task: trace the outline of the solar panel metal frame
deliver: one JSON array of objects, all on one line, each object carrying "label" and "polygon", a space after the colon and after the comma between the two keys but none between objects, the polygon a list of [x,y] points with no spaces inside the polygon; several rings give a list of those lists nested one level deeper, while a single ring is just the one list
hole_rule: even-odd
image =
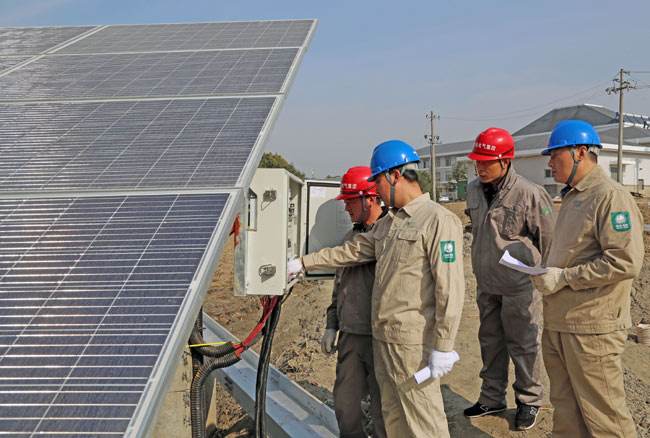
[{"label": "solar panel metal frame", "polygon": [[[289,87],[295,78],[295,74],[310,43],[317,24],[317,20],[309,20],[311,24],[306,36],[288,72],[281,91],[270,95],[276,98],[251,150],[236,185],[231,188],[195,189],[176,189],[172,188],[149,190],[110,190],[94,191],[90,190],[60,191],[41,190],[32,192],[12,192],[0,193],[0,198],[7,199],[18,198],[69,197],[73,196],[78,197],[115,195],[177,194],[226,193],[230,195],[224,208],[216,230],[212,235],[196,271],[194,278],[170,330],[169,340],[160,353],[134,413],[128,425],[125,436],[141,436],[149,433],[165,394],[168,382],[172,377],[182,350],[202,304],[224,245],[229,235],[230,224],[241,210],[243,199],[243,190],[250,185],[255,171],[263,153],[263,146],[277,117]],[[37,57],[2,72],[0,76],[19,68]],[[68,45],[64,43],[51,52],[53,53]],[[92,28],[93,33],[101,30],[107,26]],[[193,315],[190,319],[182,315]],[[154,99],[132,99],[136,100],[156,100]],[[103,102],[111,99],[99,99]],[[74,102],[64,100],[60,102]],[[255,95],[251,97],[262,97]]]}]

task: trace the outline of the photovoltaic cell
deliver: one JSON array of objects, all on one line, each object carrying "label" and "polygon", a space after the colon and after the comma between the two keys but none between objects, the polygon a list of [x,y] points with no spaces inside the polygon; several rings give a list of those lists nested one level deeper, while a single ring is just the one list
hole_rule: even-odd
[{"label": "photovoltaic cell", "polygon": [[11,55],[33,55],[40,54],[53,48],[60,44],[80,35],[83,33],[92,29],[92,27],[52,27],[48,28],[0,28],[0,56]]},{"label": "photovoltaic cell", "polygon": [[246,22],[143,25],[118,25],[110,26],[58,52],[69,54],[127,52],[137,52],[250,48],[267,47],[271,48],[282,47],[302,47],[313,24],[313,20],[294,20],[292,21],[268,21]]},{"label": "photovoltaic cell", "polygon": [[[13,56],[15,57],[0,57],[0,73],[30,58],[30,57],[26,56],[22,57],[18,56]],[[4,89],[1,86],[0,89]],[[1,96],[0,99],[2,98]]]},{"label": "photovoltaic cell", "polygon": [[96,189],[127,189],[207,187],[234,186],[239,178],[275,100],[270,97],[181,100],[130,101],[87,103],[0,105],[0,130],[2,137],[0,144],[0,191]]},{"label": "photovoltaic cell", "polygon": [[159,97],[227,95],[247,93],[279,93],[297,53],[297,49],[260,49],[253,50],[151,53],[147,54],[46,56],[1,78],[0,77],[1,100],[58,98],[62,99],[128,97]]},{"label": "photovoltaic cell", "polygon": [[0,431],[18,436],[67,432],[66,436],[103,432],[122,436],[146,387],[163,345],[168,341],[171,326],[218,223],[229,195],[212,194],[107,196],[103,197],[0,200],[0,236],[4,237],[0,251]]}]

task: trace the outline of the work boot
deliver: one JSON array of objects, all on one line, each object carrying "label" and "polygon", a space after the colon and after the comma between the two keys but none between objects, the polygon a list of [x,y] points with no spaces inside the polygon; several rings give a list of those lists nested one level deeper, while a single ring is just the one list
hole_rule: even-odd
[{"label": "work boot", "polygon": [[491,407],[484,405],[478,402],[476,404],[464,410],[464,415],[469,418],[480,417],[486,415],[494,414],[505,411],[507,407],[503,405],[496,407]]},{"label": "work boot", "polygon": [[515,430],[527,430],[532,428],[536,424],[536,420],[539,412],[539,407],[535,406],[522,404],[518,404],[516,413],[515,418]]}]

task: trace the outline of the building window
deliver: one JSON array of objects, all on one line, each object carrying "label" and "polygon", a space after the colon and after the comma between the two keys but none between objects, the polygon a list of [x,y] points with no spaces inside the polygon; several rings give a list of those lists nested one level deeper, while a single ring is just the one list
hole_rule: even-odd
[{"label": "building window", "polygon": [[552,177],[552,174],[551,169],[545,169],[544,172],[545,177],[548,178]]},{"label": "building window", "polygon": [[[618,167],[617,163],[612,163],[614,164],[610,164],[610,175],[612,179],[617,180],[618,172]],[[622,164],[622,169],[623,177],[624,177],[626,173],[626,164]]]},{"label": "building window", "polygon": [[445,165],[446,167],[450,167],[452,164],[452,159],[448,157],[449,158],[445,158]]}]

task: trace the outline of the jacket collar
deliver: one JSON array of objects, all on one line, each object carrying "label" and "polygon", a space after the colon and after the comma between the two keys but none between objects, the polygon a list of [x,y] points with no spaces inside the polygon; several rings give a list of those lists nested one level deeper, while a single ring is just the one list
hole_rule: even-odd
[{"label": "jacket collar", "polygon": [[605,172],[603,170],[600,165],[596,165],[593,169],[582,178],[573,188],[574,189],[581,192],[590,188],[600,183],[604,179],[606,178]]},{"label": "jacket collar", "polygon": [[404,211],[407,215],[412,217],[419,209],[431,200],[428,192],[423,194],[410,201],[410,202],[400,209],[400,211]]}]

